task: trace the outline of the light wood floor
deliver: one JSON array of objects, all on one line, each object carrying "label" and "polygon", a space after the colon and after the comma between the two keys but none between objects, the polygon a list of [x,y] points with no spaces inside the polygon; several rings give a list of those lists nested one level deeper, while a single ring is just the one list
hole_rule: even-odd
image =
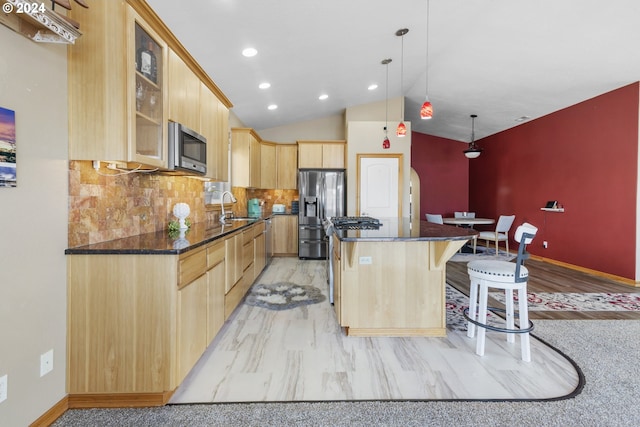
[{"label": "light wood floor", "polygon": [[[530,259],[525,262],[529,272],[528,290],[533,292],[588,293],[629,293],[640,292],[640,288],[635,287],[608,278],[570,269],[565,267],[538,260]],[[597,320],[620,319],[640,319],[640,312],[628,311],[585,311],[581,312],[571,311],[530,311],[528,316],[532,319],[547,319],[568,320],[591,319]],[[447,267],[447,282],[451,285],[465,294],[469,295],[469,280],[465,262],[448,262]],[[490,297],[489,305],[497,307],[504,306]]]},{"label": "light wood floor", "polygon": [[[447,338],[386,338],[346,337],[337,324],[333,308],[327,300],[320,303],[278,312],[241,303],[207,351],[171,399],[171,403],[358,400],[487,399],[541,399],[567,396],[579,385],[579,374],[566,358],[536,339],[532,338],[532,361],[528,363],[520,360],[519,338],[515,344],[508,344],[503,334],[488,332],[485,357],[475,355],[475,339],[468,338],[464,332],[448,331]],[[266,284],[285,281],[314,286],[328,294],[324,264],[320,261],[300,261],[295,258],[275,258],[257,282]],[[461,274],[456,266],[451,276]]]}]

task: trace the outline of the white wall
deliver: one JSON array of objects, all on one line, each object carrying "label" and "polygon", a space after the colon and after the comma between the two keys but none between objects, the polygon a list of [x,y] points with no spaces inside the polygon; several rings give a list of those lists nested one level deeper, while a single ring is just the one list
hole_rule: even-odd
[{"label": "white wall", "polygon": [[[0,25],[0,106],[16,111],[17,188],[0,188],[0,376],[8,374],[8,399],[0,404],[0,425],[25,427],[65,397],[66,353],[66,264],[64,252],[67,243],[68,143],[66,45],[37,44]],[[40,355],[50,349],[54,349],[54,370],[41,378],[39,374]]]}]

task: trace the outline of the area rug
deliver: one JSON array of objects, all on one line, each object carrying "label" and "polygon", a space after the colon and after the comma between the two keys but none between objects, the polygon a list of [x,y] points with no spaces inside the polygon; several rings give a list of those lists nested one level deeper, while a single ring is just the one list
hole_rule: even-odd
[{"label": "area rug", "polygon": [[[640,293],[528,293],[528,307],[529,311],[640,311]],[[505,297],[504,292],[490,292],[489,295],[504,305]],[[514,294],[514,301],[517,301],[517,295]]]},{"label": "area rug", "polygon": [[[463,332],[467,332],[467,322],[462,314],[464,310],[469,307],[469,300],[467,296],[451,286],[447,284],[446,287],[446,319],[447,329],[452,331]],[[504,328],[504,319],[490,312],[488,312],[486,324]]]},{"label": "area rug", "polygon": [[449,261],[456,262],[468,262],[474,260],[498,260],[509,261],[515,258],[517,254],[512,251],[507,255],[506,251],[500,251],[496,254],[495,249],[483,247],[477,247],[476,254],[472,253],[468,253],[460,252],[456,253]]},{"label": "area rug", "polygon": [[324,301],[326,298],[318,288],[311,286],[300,285],[288,282],[280,282],[273,284],[259,284],[253,285],[246,297],[246,304],[273,310],[286,310],[305,305],[315,304]]}]

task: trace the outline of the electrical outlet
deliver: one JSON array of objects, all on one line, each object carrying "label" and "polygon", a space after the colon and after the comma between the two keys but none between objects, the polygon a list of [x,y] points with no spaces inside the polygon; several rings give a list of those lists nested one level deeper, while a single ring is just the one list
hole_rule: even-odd
[{"label": "electrical outlet", "polygon": [[94,170],[99,170],[100,168],[100,161],[93,160],[95,161],[92,162]]},{"label": "electrical outlet", "polygon": [[372,264],[372,257],[370,256],[361,256],[363,257],[359,257],[359,264],[364,265],[368,265]]},{"label": "electrical outlet", "polygon": [[543,246],[545,249],[548,248],[548,243],[547,241],[543,241]]},{"label": "electrical outlet", "polygon": [[6,374],[1,377],[0,378],[0,402],[2,402],[7,399],[8,395],[8,375]]},{"label": "electrical outlet", "polygon": [[41,355],[40,360],[40,375],[41,377],[45,375],[53,370],[53,349],[52,349]]}]

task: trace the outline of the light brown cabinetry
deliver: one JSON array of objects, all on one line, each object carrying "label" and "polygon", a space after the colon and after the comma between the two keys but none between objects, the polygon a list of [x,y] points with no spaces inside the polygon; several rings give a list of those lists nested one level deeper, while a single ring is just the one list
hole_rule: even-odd
[{"label": "light brown cabinetry", "polygon": [[277,187],[277,177],[276,170],[277,172],[276,153],[276,144],[268,142],[263,142],[260,144],[261,150],[261,183],[260,188],[265,189],[275,189],[281,187]]},{"label": "light brown cabinetry", "polygon": [[276,174],[277,172],[276,185],[276,189],[297,189],[298,149],[296,144],[278,144],[276,147]]},{"label": "light brown cabinetry", "polygon": [[68,48],[69,102],[70,139],[68,157],[72,160],[103,160],[138,163],[144,166],[166,167],[167,161],[165,96],[167,85],[166,77],[167,45],[148,23],[124,1],[95,2],[90,9],[74,8],[70,16],[85,28],[92,28]]},{"label": "light brown cabinetry", "polygon": [[242,233],[238,232],[226,238],[225,243],[226,265],[225,293],[228,293],[238,282],[242,277],[243,268],[242,263]]},{"label": "light brown cabinetry", "polygon": [[[68,48],[69,105],[70,136],[68,157],[72,160],[101,160],[127,163],[129,167],[156,168],[167,168],[167,122],[170,117],[197,131],[200,127],[199,106],[200,84],[204,84],[216,97],[216,139],[225,145],[216,149],[226,151],[228,146],[228,112],[232,104],[162,22],[147,3],[134,0],[114,0],[103,2],[93,2],[90,9],[74,8],[68,15],[81,24],[82,28],[90,28]],[[219,168],[215,162],[216,178],[228,176],[228,167],[225,160]]]},{"label": "light brown cabinetry", "polygon": [[[170,396],[198,360],[247,291],[264,266],[264,222],[259,222],[230,235],[179,255],[118,255],[80,254],[67,256],[68,284],[68,344],[67,379],[70,407],[148,406],[165,404]],[[235,271],[236,265],[241,273],[237,278],[224,272]],[[247,261],[243,261],[245,242],[247,247]],[[228,292],[226,284],[229,279],[233,282]]]},{"label": "light brown cabinetry", "polygon": [[[407,240],[392,241],[334,241],[334,247],[340,247],[333,253],[334,269],[334,306],[338,320],[348,335],[361,336],[446,336],[445,284],[446,274],[446,261],[464,244],[464,240]],[[360,263],[363,258],[369,259],[369,263]]]},{"label": "light brown cabinetry", "polygon": [[207,171],[206,176],[218,181],[228,181],[228,109],[219,101],[215,95],[204,83],[200,82],[200,90],[199,133],[203,135],[207,141]]},{"label": "light brown cabinetry", "polygon": [[326,169],[337,168],[341,169],[345,167],[345,155],[346,141],[298,141],[298,168],[322,168]]},{"label": "light brown cabinetry", "polygon": [[177,381],[181,382],[192,368],[203,353],[209,342],[207,339],[207,317],[208,285],[206,271],[201,276],[178,291],[177,333],[178,365],[178,370]]},{"label": "light brown cabinetry", "polygon": [[298,256],[298,217],[295,215],[274,215],[272,221],[273,251],[273,256]]},{"label": "light brown cabinetry", "polygon": [[224,314],[225,286],[225,268],[226,264],[225,253],[225,242],[221,240],[208,245],[207,250],[207,284],[208,288],[207,309],[207,342],[210,343],[222,327],[226,319]]},{"label": "light brown cabinetry", "polygon": [[231,146],[232,170],[232,186],[255,188],[259,188],[261,184],[260,178],[261,166],[260,158],[261,156],[260,139],[257,133],[253,129],[247,128],[232,128],[232,142]]},{"label": "light brown cabinetry", "polygon": [[168,100],[169,108],[168,116],[169,120],[182,124],[195,131],[201,134],[200,121],[200,87],[201,83],[198,77],[174,51],[169,50],[168,60],[169,70]]}]

